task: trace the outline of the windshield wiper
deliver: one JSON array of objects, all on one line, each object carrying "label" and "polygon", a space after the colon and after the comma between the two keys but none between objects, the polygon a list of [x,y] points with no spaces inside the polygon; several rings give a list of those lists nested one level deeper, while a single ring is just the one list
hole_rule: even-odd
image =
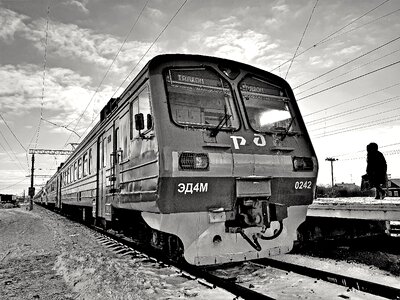
[{"label": "windshield wiper", "polygon": [[283,134],[281,138],[281,141],[283,141],[286,137],[287,136],[292,125],[296,117],[293,117],[290,122],[288,126]]},{"label": "windshield wiper", "polygon": [[225,112],[224,116],[216,127],[212,129],[210,133],[210,137],[216,137],[217,135],[220,131],[223,126],[227,124],[228,120],[233,116],[231,115],[229,115],[226,110],[226,104],[225,106]]}]

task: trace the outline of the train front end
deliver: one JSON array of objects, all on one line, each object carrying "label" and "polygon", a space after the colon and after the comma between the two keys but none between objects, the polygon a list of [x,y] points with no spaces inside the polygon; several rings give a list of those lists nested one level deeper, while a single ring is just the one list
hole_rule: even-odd
[{"label": "train front end", "polygon": [[248,260],[266,257],[290,251],[297,236],[297,229],[306,217],[307,208],[312,202],[315,190],[318,165],[315,153],[292,91],[286,81],[272,74],[250,66],[231,61],[197,56],[174,56],[172,61],[168,55],[157,60],[151,70],[153,83],[151,92],[159,150],[160,172],[157,204],[161,213],[142,212],[143,219],[152,228],[178,237],[182,243],[185,259],[191,264],[206,265]]}]

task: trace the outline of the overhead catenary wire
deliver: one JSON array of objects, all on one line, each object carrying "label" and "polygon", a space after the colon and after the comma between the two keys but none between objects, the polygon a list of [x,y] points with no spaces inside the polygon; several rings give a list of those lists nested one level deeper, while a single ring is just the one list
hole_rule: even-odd
[{"label": "overhead catenary wire", "polygon": [[306,25],[300,40],[294,53],[293,57],[290,62],[290,64],[288,68],[286,73],[285,78],[286,79],[293,63],[297,53],[300,47],[305,35],[312,18],[314,12],[319,0],[316,0],[316,1],[312,10],[309,18]]},{"label": "overhead catenary wire", "polygon": [[365,63],[361,65],[355,67],[350,70],[339,75],[329,79],[325,81],[311,87],[300,92],[296,93],[296,96],[300,95],[306,92],[314,89],[320,86],[330,82],[334,80],[349,74],[364,67],[374,63],[400,51],[400,49],[397,49],[385,55],[371,61]]},{"label": "overhead catenary wire", "polygon": [[0,116],[4,123],[11,133],[21,147],[24,151],[27,151],[27,149],[23,146],[21,142],[13,131],[10,127],[7,122],[4,118],[0,112]]},{"label": "overhead catenary wire", "polygon": [[[333,105],[319,110],[313,112],[308,114],[303,115],[303,119],[304,118],[323,112],[327,111],[329,109],[344,105],[345,104],[356,101],[363,98],[389,89],[400,85],[400,82],[393,84],[385,87],[368,93],[339,103]],[[309,123],[314,121],[315,120],[308,122]]]},{"label": "overhead catenary wire", "polygon": [[66,129],[67,130],[75,134],[79,137],[81,137],[77,132],[67,127],[69,126],[65,125],[60,125],[48,120],[44,118],[42,118],[42,120],[57,127]]},{"label": "overhead catenary wire", "polygon": [[[400,149],[392,149],[394,150],[381,151],[385,156],[398,155],[400,154]],[[358,160],[362,159],[366,159],[366,155],[362,156],[359,156],[347,158],[340,159],[341,162],[345,161]],[[366,152],[366,150],[364,150],[360,152]]]},{"label": "overhead catenary wire", "polygon": [[42,85],[41,102],[40,111],[40,115],[39,122],[37,127],[36,136],[34,147],[37,148],[37,146],[39,138],[43,116],[43,106],[45,91],[45,81],[46,75],[47,55],[48,38],[49,18],[50,10],[50,6],[49,4],[47,8],[46,27],[45,32],[44,53],[43,64]]},{"label": "overhead catenary wire", "polygon": [[[336,157],[341,157],[345,156],[352,155],[363,152],[367,151],[364,148],[363,150],[355,151],[356,152],[351,152],[335,155],[333,156]],[[400,145],[400,142],[396,143],[394,143],[385,145],[381,145],[380,144],[379,149],[393,146]]]},{"label": "overhead catenary wire", "polygon": [[[391,0],[386,0],[372,9],[366,12],[359,17],[358,17],[354,19],[344,26],[340,28],[318,42],[307,48],[301,52],[297,54],[295,58],[302,55],[312,49],[313,49],[329,40],[331,40],[337,37],[338,36],[333,36],[337,33],[341,31],[349,26],[362,18],[380,7],[386,3]],[[285,65],[291,61],[291,59],[289,59],[284,62],[271,70],[269,71],[271,72],[275,71],[275,70],[280,68]]]},{"label": "overhead catenary wire", "polygon": [[187,2],[189,0],[184,0],[184,1],[175,13],[161,31],[143,55],[132,69],[130,72],[120,85],[116,90],[113,95],[112,97],[114,97],[119,90],[129,78],[134,71],[144,58],[151,49],[155,44],[158,40],[175,18],[182,9]]},{"label": "overhead catenary wire", "polygon": [[371,103],[358,107],[344,111],[333,114],[331,114],[328,116],[317,119],[307,122],[307,126],[311,126],[325,122],[330,121],[334,119],[342,117],[346,115],[351,114],[362,111],[368,109],[395,101],[397,101],[400,99],[399,96],[393,96],[395,97],[390,97],[383,100]]},{"label": "overhead catenary wire", "polygon": [[293,88],[293,90],[294,90],[303,86],[320,78],[337,70],[361,58],[371,54],[372,53],[386,46],[391,44],[400,39],[400,36],[399,36],[373,49],[354,58],[330,70],[324,73],[319,75],[316,77],[306,81],[307,82],[302,83],[299,85]]},{"label": "overhead catenary wire", "polygon": [[[102,84],[107,76],[116,60],[123,48],[126,43],[128,38],[133,30],[137,24],[144,11],[147,6],[147,5],[150,0],[147,0],[141,10],[124,39],[124,40],[121,45],[114,57],[112,61],[97,87],[88,104],[86,107],[78,120],[78,123],[86,111],[93,100],[99,89]],[[67,126],[71,125],[73,122],[72,120]],[[74,131],[76,128],[75,126]]]},{"label": "overhead catenary wire", "polygon": [[12,157],[12,156],[8,150],[2,145],[2,147],[8,155],[12,161],[14,161],[18,163],[20,168],[25,172],[26,170],[22,165],[13,149],[8,142],[6,138],[0,129],[0,134],[6,143],[14,157]]},{"label": "overhead catenary wire", "polygon": [[328,132],[312,137],[316,139],[329,136],[348,132],[357,130],[371,127],[384,124],[391,123],[395,121],[399,121],[400,117],[398,116],[393,116],[383,121],[381,120],[373,122],[368,122],[351,126]]},{"label": "overhead catenary wire", "polygon": [[384,114],[394,112],[400,110],[400,107],[396,107],[398,108],[391,108],[388,110],[387,110],[369,115],[360,117],[345,121],[333,124],[332,124],[318,128],[309,130],[309,131],[313,132],[327,129],[328,128],[337,126],[365,119],[372,117],[376,117]]},{"label": "overhead catenary wire", "polygon": [[324,92],[332,89],[347,83],[357,80],[366,76],[385,69],[393,66],[399,63],[400,63],[400,61],[397,61],[390,64],[386,65],[382,67],[366,73],[359,76],[354,77],[350,79],[334,85],[321,90],[303,97],[298,99],[297,98],[297,102],[304,100],[308,98]]},{"label": "overhead catenary wire", "polygon": [[[76,133],[76,129],[82,118],[85,113],[92,102],[100,87],[104,81],[110,71],[112,66],[115,62],[122,49],[126,43],[128,38],[133,30],[136,26],[146,7],[150,0],[147,0],[138,15],[131,27],[120,47],[117,52],[103,77],[92,96],[89,102],[82,113],[81,113],[75,126],[71,131]],[[70,138],[71,138],[71,133],[65,143],[65,147],[67,145]],[[73,121],[66,125],[68,128],[70,124],[71,125]],[[92,124],[94,120],[93,119],[95,118],[92,118]]]},{"label": "overhead catenary wire", "polygon": [[28,178],[24,178],[24,179],[18,182],[2,188],[0,188],[0,191],[8,189],[17,185],[27,180],[28,180]]},{"label": "overhead catenary wire", "polygon": [[[182,4],[171,18],[158,35],[153,42],[148,48],[126,77],[111,97],[112,99],[127,80],[128,80],[131,75],[144,58],[155,44],[171,23],[182,9],[187,2],[189,0],[185,0]],[[92,121],[86,129],[82,135],[83,136],[86,134],[87,130],[91,127],[94,122],[94,120],[92,120]]]}]

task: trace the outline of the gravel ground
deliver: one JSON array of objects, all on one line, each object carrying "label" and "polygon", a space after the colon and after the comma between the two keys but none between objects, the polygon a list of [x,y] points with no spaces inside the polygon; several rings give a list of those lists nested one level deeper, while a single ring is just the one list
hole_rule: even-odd
[{"label": "gravel ground", "polygon": [[[201,285],[194,281],[189,281],[181,277],[171,268],[161,268],[159,265],[142,258],[125,258],[117,255],[100,244],[90,230],[40,207],[36,206],[32,212],[24,208],[0,209],[0,300],[7,299],[142,299],[233,299],[234,296],[220,289],[210,289]],[[330,290],[334,296],[326,298],[333,299],[371,299],[371,297],[355,291],[342,292],[335,284],[327,288],[322,282],[306,278],[295,277],[290,281],[277,271],[266,268],[256,272],[237,276],[238,280],[246,285],[251,284],[257,290],[269,292],[281,299],[326,299],[319,290]],[[335,251],[333,247],[313,247],[303,252],[312,256],[323,256],[348,261],[357,256],[355,250],[349,246],[340,246]],[[397,243],[391,253],[377,256],[378,252],[370,250],[369,255],[362,254],[363,261],[372,276],[382,277],[382,273],[374,271],[374,267],[367,266],[378,260],[382,264],[398,266],[399,260]],[[340,269],[351,268],[339,262],[333,262],[340,264]],[[305,280],[311,280],[309,284],[304,285]],[[231,270],[232,274],[238,270]]]},{"label": "gravel ground", "polygon": [[0,209],[0,299],[52,299],[201,299],[233,299],[232,295],[220,289],[210,289],[201,285],[194,281],[189,281],[179,276],[174,270],[167,268],[160,268],[157,264],[141,259],[131,259],[118,256],[97,242],[92,233],[87,229],[62,217],[35,206],[34,211],[28,211],[24,208]]},{"label": "gravel ground", "polygon": [[327,241],[315,243],[308,243],[304,244],[293,251],[293,253],[315,257],[331,259],[339,261],[345,261],[351,263],[361,264],[377,268],[390,274],[396,277],[400,276],[400,237],[378,236],[374,236],[370,237],[367,237],[349,240],[345,240]]}]

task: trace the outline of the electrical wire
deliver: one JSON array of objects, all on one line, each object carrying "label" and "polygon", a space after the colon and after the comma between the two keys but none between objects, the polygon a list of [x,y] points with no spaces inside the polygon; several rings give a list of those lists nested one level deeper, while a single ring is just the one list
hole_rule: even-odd
[{"label": "electrical wire", "polygon": [[[363,150],[355,151],[357,152],[352,152],[336,155],[332,156],[335,157],[340,157],[349,155],[353,155],[359,153],[367,151],[364,148]],[[400,143],[391,143],[393,144],[383,145],[384,146],[379,146],[379,149],[387,147],[395,146],[396,145],[400,145]]]},{"label": "electrical wire", "polygon": [[397,10],[388,13],[382,16],[370,21],[359,26],[353,28],[345,32],[343,32],[331,38],[324,41],[324,43],[334,39],[342,35],[347,34],[363,27],[367,25],[369,25],[378,21],[391,15],[396,13],[400,11],[400,9],[395,9]]},{"label": "electrical wire", "polygon": [[28,178],[24,178],[24,179],[18,182],[13,184],[6,187],[0,188],[0,191],[5,190],[9,188],[13,187],[23,182],[24,181],[28,180]]},{"label": "electrical wire", "polygon": [[[124,80],[111,97],[112,98],[115,96],[118,91],[128,79],[137,67],[148,53],[168,27],[182,9],[187,2],[189,0],[185,0],[182,4],[171,18],[169,21],[161,31],[153,42],[139,60]],[[83,137],[85,134],[95,121],[93,120],[86,129],[82,135]]]},{"label": "electrical wire", "polygon": [[339,75],[320,83],[311,87],[300,92],[296,93],[296,96],[300,95],[306,92],[314,89],[320,86],[330,82],[334,80],[349,74],[364,67],[374,63],[400,51],[400,49],[398,49],[376,59],[363,64],[355,67],[352,69]]},{"label": "electrical wire", "polygon": [[293,88],[293,90],[294,90],[303,86],[322,77],[339,69],[355,61],[372,53],[396,41],[400,39],[400,36],[393,39],[388,42],[377,47],[369,51],[354,58],[349,61],[342,64],[318,76],[303,83]]},{"label": "electrical wire", "polygon": [[16,135],[10,127],[7,122],[4,118],[0,112],[0,116],[4,123],[11,133],[16,140],[25,152],[26,151],[28,150],[22,145],[22,144]]},{"label": "electrical wire", "polygon": [[1,145],[2,147],[8,155],[12,161],[17,162],[18,162],[19,166],[24,172],[26,171],[19,160],[16,154],[13,150],[9,143],[8,142],[6,138],[0,130],[0,134],[4,140],[11,151],[11,152],[14,156],[13,158],[10,153],[3,145]]},{"label": "electrical wire", "polygon": [[[390,0],[385,0],[380,4],[362,15],[361,16],[354,19],[344,26],[340,28],[318,42],[296,55],[296,58],[312,49],[313,49],[329,40],[336,38],[338,36],[333,36],[337,33],[349,26],[378,8],[388,2]],[[280,68],[292,60],[290,59],[289,59],[271,70],[269,71],[271,72],[275,71],[275,70]],[[329,39],[330,37],[334,37],[333,38]]]},{"label": "electrical wire", "polygon": [[46,27],[45,34],[44,53],[43,66],[42,87],[41,100],[40,113],[40,117],[36,133],[35,148],[36,150],[38,142],[41,128],[41,125],[43,117],[43,104],[45,92],[45,81],[46,75],[47,55],[48,38],[49,18],[50,10],[50,6],[49,4],[47,8]]},{"label": "electrical wire", "polygon": [[400,85],[400,82],[397,83],[378,90],[373,91],[368,93],[346,101],[339,103],[336,104],[323,109],[318,110],[308,114],[303,115],[303,118],[305,118],[318,113],[323,112],[324,112],[329,109],[343,105],[360,99],[377,93]]},{"label": "electrical wire", "polygon": [[383,124],[392,123],[392,122],[400,120],[400,116],[396,116],[388,118],[384,121],[380,120],[381,121],[372,122],[368,122],[344,128],[339,129],[312,137],[316,139],[320,138],[338,134],[357,130],[371,127]]},{"label": "electrical wire", "polygon": [[362,78],[366,76],[382,70],[400,63],[400,61],[396,61],[396,62],[390,64],[374,70],[361,75],[350,79],[345,81],[329,87],[321,90],[317,92],[310,94],[301,98],[297,99],[297,102],[301,101],[308,98],[324,92],[342,85],[356,80]]},{"label": "electrical wire", "polygon": [[46,122],[55,126],[56,127],[63,128],[75,134],[80,138],[81,136],[75,131],[67,127],[67,125],[60,125],[50,121],[44,118],[41,119]]},{"label": "electrical wire", "polygon": [[307,23],[304,30],[301,38],[294,53],[293,57],[290,62],[290,64],[288,68],[286,73],[285,78],[286,79],[293,63],[297,53],[299,49],[304,38],[306,32],[310,23],[316,7],[318,3],[319,0],[316,0],[316,1],[313,8]]},{"label": "electrical wire", "polygon": [[309,122],[307,122],[307,126],[311,126],[328,121],[350,114],[364,110],[374,107],[389,103],[400,99],[398,95],[393,97],[387,98],[383,100],[368,104],[355,108],[340,112],[335,114],[331,114],[328,116],[313,120]]},{"label": "electrical wire", "polygon": [[[100,87],[104,81],[110,71],[112,66],[115,62],[122,49],[127,41],[127,40],[134,28],[137,24],[145,9],[150,0],[147,0],[143,7],[142,8],[135,21],[132,25],[123,42],[117,52],[103,77],[91,98],[89,102],[82,113],[81,113],[75,126],[71,131],[75,133],[76,133],[76,129],[82,118],[85,113],[92,102]],[[65,143],[64,148],[67,144],[71,137],[71,133]],[[72,120],[68,125],[65,126],[69,127],[73,122]],[[91,125],[92,124],[94,120],[93,116]]]},{"label": "electrical wire", "polygon": [[393,112],[399,110],[400,110],[400,107],[396,108],[392,108],[388,110],[361,117],[342,122],[329,125],[311,130],[311,132],[313,132],[323,130],[327,128],[333,127],[357,121],[371,117],[376,117],[383,114]]},{"label": "electrical wire", "polygon": [[165,31],[167,28],[178,14],[187,2],[189,0],[184,0],[184,1],[177,11],[176,12],[171,18],[169,21],[161,31],[156,38],[143,55],[140,59],[132,69],[128,75],[114,93],[112,97],[111,98],[115,96],[118,91],[128,79],[134,71],[144,58]]}]

